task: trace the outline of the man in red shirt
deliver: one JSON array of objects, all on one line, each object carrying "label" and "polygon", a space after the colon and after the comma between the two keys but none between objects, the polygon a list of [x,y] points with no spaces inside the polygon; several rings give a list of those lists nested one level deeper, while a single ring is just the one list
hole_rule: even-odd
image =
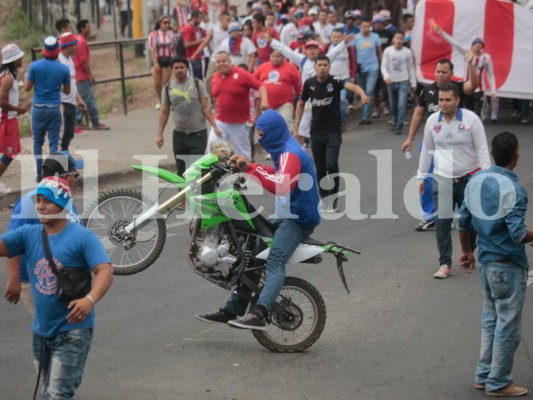
[{"label": "man in red shirt", "polygon": [[259,66],[254,73],[253,76],[261,82],[265,88],[267,93],[270,108],[275,110],[281,114],[286,122],[291,133],[293,129],[293,123],[294,105],[293,107],[294,95],[299,96],[301,92],[301,75],[297,68],[290,63],[286,62],[285,57],[278,51],[273,51],[270,57],[270,61]]},{"label": "man in red shirt", "polygon": [[203,79],[203,56],[201,52],[199,52],[191,59],[204,40],[206,35],[205,31],[199,26],[202,21],[203,15],[201,11],[196,9],[197,10],[192,11],[189,22],[182,30],[182,35],[186,50],[185,55],[190,64],[190,71],[192,71],[193,76],[199,79]]},{"label": "man in red shirt", "polygon": [[257,13],[253,16],[252,22],[253,30],[252,40],[257,49],[258,56],[257,63],[258,66],[270,60],[271,49],[268,42],[264,39],[263,34],[278,40],[280,39],[278,32],[273,28],[265,26],[265,18],[263,14]]},{"label": "man in red shirt", "polygon": [[[84,19],[77,22],[77,28],[79,35],[77,36],[78,44],[78,48],[76,53],[73,58],[76,72],[76,83],[78,91],[86,106],[92,126],[92,130],[109,130],[110,128],[100,122],[99,115],[92,86],[96,82],[92,73],[90,65],[90,52],[87,40],[91,33],[91,27],[88,20]],[[80,109],[77,115],[78,129],[88,129],[88,127],[82,125],[83,113]]]},{"label": "man in red shirt", "polygon": [[229,142],[233,145],[235,154],[241,154],[250,159],[251,159],[251,146],[249,138],[249,129],[247,125],[250,115],[250,103],[249,94],[251,89],[259,90],[261,101],[261,109],[265,111],[268,107],[267,93],[266,90],[256,78],[246,71],[233,65],[230,57],[227,52],[222,51],[217,54],[215,58],[217,69],[212,81],[212,95],[215,100],[216,111],[215,118],[215,122],[223,134],[217,139],[212,128],[208,144],[209,150],[211,142],[222,139]]}]

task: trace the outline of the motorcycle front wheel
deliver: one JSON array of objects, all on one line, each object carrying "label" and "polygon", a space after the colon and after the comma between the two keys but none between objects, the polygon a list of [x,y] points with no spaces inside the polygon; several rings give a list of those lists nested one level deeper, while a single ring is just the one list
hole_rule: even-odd
[{"label": "motorcycle front wheel", "polygon": [[271,316],[271,322],[265,331],[253,330],[253,334],[260,344],[272,351],[282,353],[288,353],[301,352],[313,345],[319,338],[325,326],[326,318],[326,308],[324,300],[317,289],[306,281],[295,277],[286,277],[280,293],[277,298],[277,302],[284,310],[279,313],[273,312]]},{"label": "motorcycle front wheel", "polygon": [[161,218],[153,219],[140,229],[135,229],[128,235],[123,234],[121,229],[128,225],[138,216],[148,209],[151,205],[143,201],[141,192],[124,189],[104,192],[99,196],[97,203],[86,220],[86,227],[94,233],[101,241],[111,261],[114,275],[131,275],[144,270],[154,263],[163,250],[166,238],[166,229],[165,220]]}]

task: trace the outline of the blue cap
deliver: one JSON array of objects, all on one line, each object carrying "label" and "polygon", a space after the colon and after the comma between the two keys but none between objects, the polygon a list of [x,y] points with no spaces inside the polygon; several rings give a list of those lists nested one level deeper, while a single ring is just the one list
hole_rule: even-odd
[{"label": "blue cap", "polygon": [[64,209],[68,206],[71,199],[71,192],[70,187],[67,181],[63,179],[56,177],[44,177],[37,188],[34,196],[41,195],[60,207]]}]

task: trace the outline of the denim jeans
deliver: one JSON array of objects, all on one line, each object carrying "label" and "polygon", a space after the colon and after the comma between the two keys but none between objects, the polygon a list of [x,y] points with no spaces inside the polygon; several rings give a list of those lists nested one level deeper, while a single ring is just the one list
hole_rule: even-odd
[{"label": "denim jeans", "polygon": [[[77,88],[79,93],[86,105],[90,120],[93,127],[97,126],[100,123],[98,110],[97,108],[92,85],[89,79],[85,80],[79,81],[77,83]],[[77,118],[77,122],[80,123],[82,122],[84,113],[82,111],[78,111]]]},{"label": "denim jeans", "polygon": [[375,70],[377,71],[358,72],[358,83],[360,87],[364,90],[366,94],[370,99],[369,103],[362,106],[363,120],[370,120],[371,118],[373,99],[374,101],[374,93],[379,73],[379,71]]},{"label": "denim jeans", "polygon": [[[463,201],[465,188],[468,180],[464,178],[460,179],[445,178],[434,174],[432,182],[432,188],[433,200],[437,211],[436,228],[436,239],[439,256],[439,264],[451,267],[452,263],[452,248],[451,225],[453,221],[454,209],[459,209]],[[470,240],[472,249],[475,249],[477,236],[475,231],[471,229]]]},{"label": "denim jeans", "polygon": [[410,90],[410,84],[409,80],[399,82],[394,82],[387,86],[389,97],[389,102],[394,122],[394,128],[397,130],[401,130],[406,117],[407,109],[407,101]]},{"label": "denim jeans", "polygon": [[31,119],[32,120],[31,125],[33,141],[33,151],[36,162],[37,175],[40,179],[42,175],[42,150],[47,132],[50,151],[50,154],[58,151],[59,142],[62,123],[62,114],[59,106],[55,107],[42,107],[34,106],[32,110]]},{"label": "denim jeans", "polygon": [[[286,264],[300,243],[310,235],[313,230],[302,227],[298,222],[293,219],[285,219],[276,222],[277,227],[273,239],[273,243],[267,258],[266,272],[267,278],[256,305],[262,305],[270,312],[273,305],[283,286],[285,278],[285,270]],[[244,315],[248,306],[248,299],[235,293],[233,293],[228,300],[224,308],[229,311],[237,315]]]},{"label": "denim jeans", "polygon": [[512,380],[511,372],[513,365],[514,354],[520,342],[521,336],[521,317],[526,291],[528,270],[511,263],[490,262],[478,264],[484,301],[483,305],[480,358],[476,371],[476,383],[485,385],[486,391],[495,391],[508,385]]},{"label": "denim jeans", "polygon": [[34,364],[38,370],[40,362],[41,364],[41,376],[42,394],[44,400],[51,400],[62,399],[66,400],[75,399],[75,391],[80,386],[82,379],[86,360],[90,349],[93,333],[93,329],[84,329],[82,330],[73,330],[64,332],[52,337],[43,337],[33,334],[33,352]]},{"label": "denim jeans", "polygon": [[[434,168],[433,157],[428,171],[428,176],[424,180],[424,194],[420,195],[420,203],[422,210],[422,219],[425,220],[436,221],[436,212],[435,205],[433,200],[432,191],[432,175]],[[423,140],[419,146],[420,151],[422,151]]]}]

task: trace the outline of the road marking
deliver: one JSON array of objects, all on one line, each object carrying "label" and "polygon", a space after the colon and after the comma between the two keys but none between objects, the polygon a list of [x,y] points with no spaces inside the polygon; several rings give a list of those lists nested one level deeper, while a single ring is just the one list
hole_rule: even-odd
[{"label": "road marking", "polygon": [[206,329],[183,339],[185,341],[201,341],[205,339],[201,338],[197,337],[205,334],[213,330],[213,328],[209,328],[207,329]]}]

